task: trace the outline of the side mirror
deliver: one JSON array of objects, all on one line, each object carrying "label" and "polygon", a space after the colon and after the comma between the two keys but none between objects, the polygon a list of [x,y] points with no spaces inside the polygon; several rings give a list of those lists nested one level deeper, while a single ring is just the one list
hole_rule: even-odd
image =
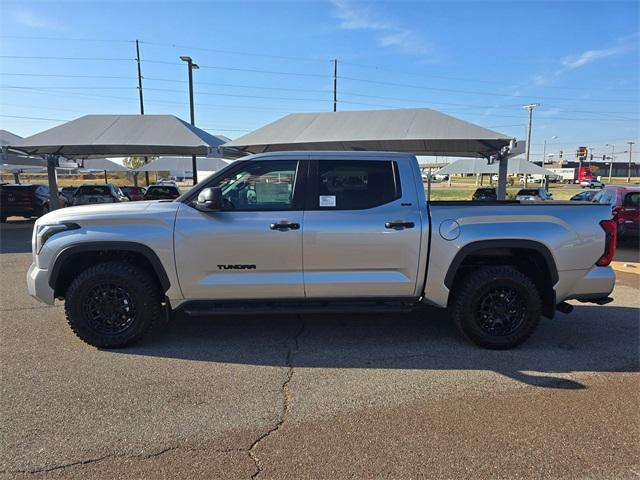
[{"label": "side mirror", "polygon": [[197,206],[202,209],[213,211],[219,211],[223,209],[223,201],[222,190],[216,186],[212,188],[206,188],[201,191],[198,196],[197,201]]}]

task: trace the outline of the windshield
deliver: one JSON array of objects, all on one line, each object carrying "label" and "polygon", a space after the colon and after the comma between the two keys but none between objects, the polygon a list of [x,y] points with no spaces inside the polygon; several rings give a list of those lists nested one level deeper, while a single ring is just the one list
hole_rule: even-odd
[{"label": "windshield", "polygon": [[522,189],[516,194],[519,196],[539,196],[539,191],[535,189]]}]

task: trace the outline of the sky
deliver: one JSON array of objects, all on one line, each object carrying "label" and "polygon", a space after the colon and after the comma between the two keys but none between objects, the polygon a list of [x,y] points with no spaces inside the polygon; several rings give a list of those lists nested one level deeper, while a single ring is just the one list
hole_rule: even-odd
[{"label": "sky", "polygon": [[[25,137],[88,113],[139,113],[135,40],[139,40],[145,113],[170,113],[189,120],[187,66],[178,57],[188,55],[201,67],[194,72],[195,124],[212,133],[234,138],[292,112],[328,111],[333,108],[333,59],[337,59],[337,110],[428,107],[520,139],[526,139],[527,112],[522,106],[534,102],[531,160],[542,160],[543,152],[571,156],[578,146],[588,146],[597,157],[614,152],[616,160],[627,159],[628,141],[640,142],[640,3],[635,1],[423,1],[419,2],[338,0],[273,2],[153,1],[0,1],[0,127]],[[640,161],[640,145],[635,145],[634,161]]]}]

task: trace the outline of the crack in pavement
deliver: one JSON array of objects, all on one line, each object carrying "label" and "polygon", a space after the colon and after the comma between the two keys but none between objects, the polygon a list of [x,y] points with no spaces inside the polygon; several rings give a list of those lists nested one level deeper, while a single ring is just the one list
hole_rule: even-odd
[{"label": "crack in pavement", "polygon": [[271,435],[281,429],[287,418],[291,407],[291,399],[289,389],[289,385],[293,376],[294,371],[293,360],[293,355],[298,352],[300,339],[305,329],[305,322],[299,314],[300,327],[296,333],[285,341],[285,344],[288,348],[286,356],[287,373],[280,389],[283,399],[281,411],[279,418],[275,425],[256,439],[247,450],[249,455],[255,464],[256,470],[250,479],[256,479],[264,469],[263,465],[255,450],[259,444],[265,440]]},{"label": "crack in pavement", "polygon": [[208,449],[190,448],[186,446],[174,445],[146,455],[125,455],[109,454],[94,458],[80,460],[61,465],[41,469],[0,471],[0,473],[39,474],[68,468],[96,463],[111,458],[125,458],[145,460],[161,456],[169,452],[180,449],[184,449],[193,451],[200,450],[219,453],[247,453],[255,465],[255,471],[250,479],[256,479],[264,469],[262,462],[255,451],[259,444],[265,440],[271,435],[281,429],[287,419],[291,406],[291,398],[289,390],[289,385],[292,379],[294,371],[293,358],[294,354],[298,352],[301,340],[306,326],[302,317],[298,316],[300,326],[295,334],[285,340],[284,344],[287,348],[285,363],[287,367],[285,378],[280,387],[280,392],[282,396],[282,405],[279,417],[275,424],[260,436],[247,448]]},{"label": "crack in pavement", "polygon": [[30,474],[34,474],[45,473],[80,465],[85,465],[99,462],[108,458],[116,456],[112,454],[108,454],[100,457],[82,460],[77,461],[57,466],[39,469],[29,470],[12,470],[0,472],[1,473],[11,473]]},{"label": "crack in pavement", "polygon": [[178,450],[197,451],[220,453],[247,453],[249,449],[243,448],[211,449],[203,448],[191,448],[187,446],[174,445],[160,450],[156,452],[144,455],[107,454],[100,457],[86,459],[55,466],[37,469],[27,470],[4,470],[0,471],[1,474],[38,474],[47,473],[72,467],[87,465],[100,462],[112,458],[135,460],[139,460],[143,461],[158,457],[170,452]]}]

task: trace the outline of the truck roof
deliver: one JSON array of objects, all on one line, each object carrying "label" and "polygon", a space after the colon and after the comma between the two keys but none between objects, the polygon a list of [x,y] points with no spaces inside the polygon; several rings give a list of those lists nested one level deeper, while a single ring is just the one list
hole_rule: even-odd
[{"label": "truck roof", "polygon": [[332,151],[320,150],[316,151],[308,150],[303,151],[283,151],[262,153],[249,155],[238,159],[242,161],[249,160],[263,160],[277,158],[287,158],[291,157],[308,159],[306,158],[341,160],[361,160],[380,159],[384,158],[388,159],[411,158],[416,158],[413,154],[398,152],[376,151]]}]

